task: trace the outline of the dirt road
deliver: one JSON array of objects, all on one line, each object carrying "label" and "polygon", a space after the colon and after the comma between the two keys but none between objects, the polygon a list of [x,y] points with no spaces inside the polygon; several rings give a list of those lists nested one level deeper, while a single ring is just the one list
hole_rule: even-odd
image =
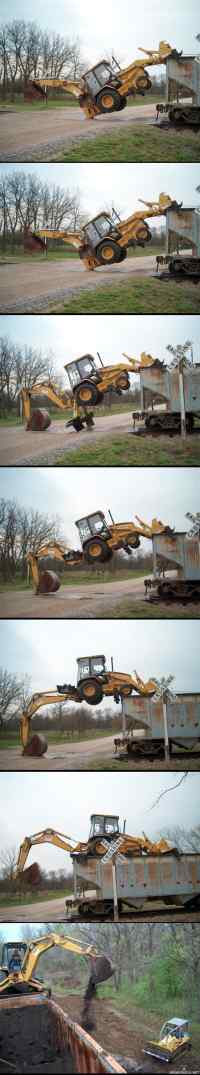
[{"label": "dirt road", "polygon": [[2,618],[19,618],[23,617],[44,619],[49,618],[93,618],[106,614],[110,616],[115,609],[117,603],[125,597],[132,602],[144,599],[144,578],[131,578],[118,580],[114,579],[110,582],[92,583],[61,587],[59,591],[55,594],[36,596],[33,591],[12,591],[1,593],[0,598]]},{"label": "dirt road", "polygon": [[99,268],[92,272],[85,269],[79,258],[74,258],[55,261],[36,261],[33,255],[33,261],[13,262],[0,263],[0,313],[43,311],[53,301],[62,301],[84,289],[88,291],[100,286],[111,286],[122,281],[133,275],[140,276],[150,276],[155,266],[155,256],[151,255],[140,257],[128,257],[121,266],[117,264],[109,268]]},{"label": "dirt road", "polygon": [[[114,434],[122,435],[132,429],[131,409],[130,412],[124,412],[120,414],[109,414],[104,417],[98,417],[98,412],[94,414],[95,426],[92,430],[83,429],[78,436],[71,426],[67,429],[64,420],[52,422],[50,427],[43,433],[27,432],[25,426],[5,427],[0,430],[0,466],[17,465],[53,465],[62,453],[66,450],[72,452],[78,448],[90,444],[94,445],[103,438]],[[66,411],[66,422],[68,416]]]},{"label": "dirt road", "polygon": [[49,110],[45,106],[43,111],[26,110],[19,112],[14,110],[1,113],[0,154],[0,162],[6,162],[52,160],[63,150],[67,150],[69,145],[84,140],[93,139],[98,135],[108,134],[135,125],[149,123],[155,120],[155,104],[149,103],[144,105],[134,105],[121,112],[110,115],[103,115],[92,121],[87,121],[81,109],[73,107],[61,108],[61,107]]},{"label": "dirt road", "polygon": [[[135,615],[137,615],[137,605],[140,601],[140,615],[151,613],[152,606],[145,600],[144,577],[135,578],[130,576],[126,579],[113,579],[109,582],[90,583],[62,586],[57,593],[45,595],[36,595],[32,590],[0,592],[1,618],[22,618],[43,619],[50,618],[57,619],[61,618],[76,619],[111,617],[116,615],[120,616],[119,606],[123,601],[123,618],[129,613],[135,603]],[[198,618],[200,614],[199,602],[187,604],[187,613],[192,617]],[[171,615],[185,616],[185,606],[173,603],[171,607]],[[167,613],[169,617],[169,606],[164,603],[159,603],[159,616],[165,617],[167,608]]]},{"label": "dirt road", "polygon": [[112,758],[113,754],[113,749],[114,735],[112,735],[74,743],[61,743],[50,746],[46,754],[42,757],[38,759],[33,757],[23,756],[21,746],[6,750],[0,751],[0,771],[15,771],[62,770],[66,771],[84,768],[87,768],[87,762],[94,758],[102,759],[102,768],[105,760]]}]

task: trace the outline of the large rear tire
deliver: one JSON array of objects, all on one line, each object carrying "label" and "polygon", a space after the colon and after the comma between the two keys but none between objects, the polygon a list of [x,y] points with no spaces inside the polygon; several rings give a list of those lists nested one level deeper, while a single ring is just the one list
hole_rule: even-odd
[{"label": "large rear tire", "polygon": [[108,236],[108,238],[101,241],[97,247],[96,254],[100,264],[105,265],[111,265],[118,262],[122,261],[121,254],[121,249],[118,245],[116,241]]},{"label": "large rear tire", "polygon": [[120,96],[117,90],[111,87],[107,86],[99,92],[96,98],[96,103],[99,110],[102,114],[110,114],[117,111],[120,111],[123,106],[123,103],[121,107],[121,100],[123,101]]},{"label": "large rear tire", "polygon": [[83,406],[96,405],[99,400],[99,393],[98,388],[94,382],[87,380],[83,380],[77,387],[74,394],[77,402],[79,406]]},{"label": "large rear tire", "polygon": [[90,539],[85,543],[83,551],[84,553],[84,557],[88,563],[92,564],[96,564],[106,562],[112,555],[111,551],[106,542],[103,538],[99,537],[95,537]]},{"label": "large rear tire", "polygon": [[79,697],[90,705],[97,705],[102,701],[103,695],[102,689],[101,685],[95,677],[88,677],[88,679],[85,679],[78,684]]}]

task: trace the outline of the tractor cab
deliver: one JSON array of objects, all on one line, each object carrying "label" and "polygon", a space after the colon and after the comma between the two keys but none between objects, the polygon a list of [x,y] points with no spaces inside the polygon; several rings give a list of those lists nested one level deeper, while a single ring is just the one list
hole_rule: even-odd
[{"label": "tractor cab", "polygon": [[1,970],[8,971],[20,970],[22,964],[26,953],[27,948],[27,944],[25,942],[18,941],[14,942],[5,942],[2,947],[2,955]]},{"label": "tractor cab", "polygon": [[101,90],[105,88],[111,82],[116,85],[118,80],[117,75],[119,78],[119,68],[117,62],[113,60],[113,65],[106,60],[103,60],[97,64],[86,72],[84,74],[84,81],[86,89],[92,98],[96,98]]},{"label": "tractor cab", "polygon": [[112,840],[115,836],[120,835],[119,822],[119,816],[115,815],[93,814],[90,819],[90,827],[89,840],[100,838],[104,838],[108,840]]},{"label": "tractor cab", "polygon": [[100,512],[95,512],[90,515],[83,517],[76,521],[76,526],[78,530],[81,543],[82,547],[92,538],[96,536],[100,536],[103,538],[108,539],[110,536],[110,530],[106,521],[105,516],[103,512],[99,511]]},{"label": "tractor cab", "polygon": [[83,657],[77,659],[77,684],[86,678],[95,676],[99,676],[103,675],[106,671],[106,659],[104,655],[97,655],[93,656],[89,656]]},{"label": "tractor cab", "polygon": [[100,243],[109,236],[116,236],[116,230],[120,220],[115,210],[113,208],[112,214],[106,213],[101,213],[99,214],[84,226],[83,230],[86,241],[92,249],[96,250],[99,244]]},{"label": "tractor cab", "polygon": [[180,1041],[187,1036],[190,1036],[190,1032],[189,1021],[179,1018],[173,1018],[164,1023],[161,1029],[160,1036],[161,1042],[165,1037],[172,1036],[178,1040],[176,1041]]},{"label": "tractor cab", "polygon": [[99,374],[98,369],[96,365],[95,359],[91,354],[87,354],[82,356],[78,359],[70,363],[65,365],[65,369],[67,373],[72,391],[76,388],[77,385],[86,380],[91,380],[99,381]]}]

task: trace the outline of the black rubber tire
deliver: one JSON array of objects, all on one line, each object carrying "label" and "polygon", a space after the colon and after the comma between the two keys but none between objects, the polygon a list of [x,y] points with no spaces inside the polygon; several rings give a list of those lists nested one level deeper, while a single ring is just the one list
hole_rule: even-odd
[{"label": "black rubber tire", "polygon": [[[96,384],[89,380],[83,380],[77,387],[74,393],[76,401],[79,406],[85,406],[96,405],[99,400],[99,393],[98,388]],[[87,401],[83,399],[84,390],[91,394]]]},{"label": "black rubber tire", "polygon": [[[108,86],[100,91],[96,97],[96,103],[99,109],[102,114],[110,114],[117,111],[121,111],[121,99],[120,95],[117,90]],[[106,105],[103,105],[103,100],[106,96],[112,98],[112,103],[111,107],[106,107]]]},{"label": "black rubber tire", "polygon": [[[102,701],[103,695],[102,689],[101,685],[96,678],[92,676],[82,681],[78,684],[78,688],[80,699],[90,705],[95,705],[94,706],[98,704]],[[91,697],[87,696],[87,686],[90,685],[94,689],[94,693]]]},{"label": "black rubber tire", "polygon": [[[109,266],[115,263],[117,263],[123,260],[121,256],[121,249],[118,245],[117,242],[108,236],[108,238],[101,241],[98,246],[96,250],[96,255],[98,259],[100,264]],[[108,260],[104,255],[104,250],[109,246],[112,251],[112,257]]]},{"label": "black rubber tire", "polygon": [[[112,555],[111,551],[107,545],[106,541],[102,538],[98,536],[99,537],[90,538],[85,544],[83,549],[84,557],[88,563],[92,564],[96,564],[106,562]],[[100,550],[100,554],[96,557],[92,554],[91,549],[94,545],[94,544],[99,546]]]}]

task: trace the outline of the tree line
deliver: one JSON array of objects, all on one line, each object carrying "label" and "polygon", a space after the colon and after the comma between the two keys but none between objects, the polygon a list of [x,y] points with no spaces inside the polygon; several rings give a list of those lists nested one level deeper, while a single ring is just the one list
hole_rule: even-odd
[{"label": "tree line", "polygon": [[27,173],[22,170],[14,170],[0,175],[0,247],[3,251],[9,244],[20,245],[24,239],[24,232],[27,228],[36,231],[43,227],[58,230],[64,227],[72,231],[77,230],[81,225],[82,221],[80,191],[71,192],[69,188],[63,188],[58,185],[49,185],[34,173]]},{"label": "tree line", "polygon": [[13,19],[9,22],[2,23],[0,30],[0,86],[2,99],[10,93],[12,97],[23,90],[24,86],[28,80],[40,77],[61,78],[61,77],[75,79],[80,78],[83,68],[83,60],[79,40],[64,36],[57,32],[51,32],[44,30],[35,22],[27,22],[22,19]]}]

